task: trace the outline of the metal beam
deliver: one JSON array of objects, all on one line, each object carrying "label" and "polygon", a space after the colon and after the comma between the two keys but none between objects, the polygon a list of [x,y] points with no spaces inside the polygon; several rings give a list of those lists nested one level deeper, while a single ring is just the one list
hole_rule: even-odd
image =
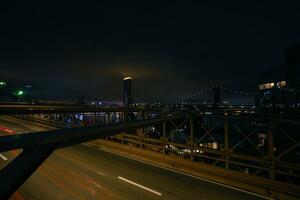
[{"label": "metal beam", "polygon": [[193,157],[194,151],[194,117],[191,115],[189,119],[190,129],[190,145],[191,155],[190,159],[193,160],[194,160],[194,155]]},{"label": "metal beam", "polygon": [[165,110],[161,108],[153,107],[106,107],[84,106],[80,106],[72,105],[74,106],[60,105],[44,105],[22,104],[4,104],[6,105],[0,104],[0,114],[24,114],[45,113],[75,113],[96,112],[142,112],[146,113],[148,112],[155,113],[170,112],[170,110]]},{"label": "metal beam", "polygon": [[98,127],[68,129],[62,130],[37,133],[21,134],[17,135],[3,136],[0,139],[0,152],[22,148],[23,152],[19,155],[4,168],[0,172],[0,199],[8,199],[25,181],[56,149],[89,141],[95,139],[102,138],[128,129],[139,128],[150,125],[173,119],[182,118],[182,116],[176,116],[172,117],[169,117],[130,122],[120,124],[116,124]]},{"label": "metal beam", "polygon": [[56,148],[61,148],[73,145],[78,144],[92,140],[103,138],[130,129],[134,129],[142,127],[159,123],[173,119],[177,119],[187,116],[185,115],[181,116],[178,116],[159,118],[140,121],[127,122],[118,124],[112,124],[101,126],[97,126],[81,128],[64,129],[60,130],[50,131],[38,133],[33,133],[14,135],[4,136],[0,137],[0,152],[6,151],[10,150],[49,144],[60,143]]},{"label": "metal beam", "polygon": [[270,123],[268,129],[268,136],[267,134],[268,140],[268,148],[269,164],[269,178],[273,180],[275,180],[275,174],[274,170],[275,166],[273,165],[275,165],[274,160],[275,162],[274,157],[274,149],[273,132],[273,126],[270,121]]},{"label": "metal beam", "polygon": [[225,157],[226,161],[225,162],[225,169],[228,170],[229,170],[229,145],[228,130],[228,121],[229,120],[225,119],[224,124],[224,143]]},{"label": "metal beam", "polygon": [[22,153],[20,154],[3,169],[0,172],[0,199],[8,199],[30,176],[34,172],[51,154],[55,149],[56,143],[42,146],[37,146],[24,149]]}]

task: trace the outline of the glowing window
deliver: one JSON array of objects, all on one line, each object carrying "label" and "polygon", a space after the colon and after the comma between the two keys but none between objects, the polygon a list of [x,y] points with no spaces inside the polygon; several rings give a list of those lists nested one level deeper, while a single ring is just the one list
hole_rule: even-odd
[{"label": "glowing window", "polygon": [[272,82],[271,83],[267,83],[259,85],[259,90],[269,89],[273,88],[275,84]]},{"label": "glowing window", "polygon": [[286,87],[286,81],[280,81],[276,83],[277,88],[282,88]]}]

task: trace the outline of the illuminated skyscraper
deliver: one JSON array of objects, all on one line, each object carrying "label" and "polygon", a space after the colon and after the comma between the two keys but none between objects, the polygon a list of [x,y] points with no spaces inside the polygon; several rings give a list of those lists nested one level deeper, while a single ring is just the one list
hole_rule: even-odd
[{"label": "illuminated skyscraper", "polygon": [[132,78],[130,77],[125,77],[123,80],[123,105],[126,106],[131,106],[133,104],[133,100],[131,88],[132,88],[131,83]]},{"label": "illuminated skyscraper", "polygon": [[265,72],[260,74],[258,78],[258,93],[256,97],[256,103],[258,107],[265,109],[273,109],[274,111],[283,110],[290,110],[295,111],[296,109],[300,109],[300,53],[300,45],[296,45],[288,48],[285,51],[285,58],[286,62],[284,66],[274,67]]}]

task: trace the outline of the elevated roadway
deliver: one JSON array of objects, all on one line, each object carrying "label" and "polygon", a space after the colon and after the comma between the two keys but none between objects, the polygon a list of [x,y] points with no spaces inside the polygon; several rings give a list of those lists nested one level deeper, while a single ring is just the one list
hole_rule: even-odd
[{"label": "elevated roadway", "polygon": [[[115,199],[199,199],[211,200],[216,199],[233,200],[264,199],[253,195],[237,190],[224,187],[195,178],[147,164],[95,148],[82,144],[55,151],[39,168],[20,188],[11,199]],[[46,131],[51,128],[31,122],[25,122],[22,120],[12,120],[4,116],[0,116],[0,126],[12,130],[17,134],[28,132]],[[17,152],[10,151],[1,153],[0,166],[2,168],[15,157]],[[2,132],[2,136],[9,133]]]}]

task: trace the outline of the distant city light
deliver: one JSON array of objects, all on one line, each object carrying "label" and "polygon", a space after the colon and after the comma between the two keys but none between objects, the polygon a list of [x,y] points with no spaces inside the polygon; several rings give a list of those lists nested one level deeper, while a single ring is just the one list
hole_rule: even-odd
[{"label": "distant city light", "polygon": [[262,90],[269,89],[273,88],[275,84],[272,82],[271,83],[267,83],[259,85],[259,90]]},{"label": "distant city light", "polygon": [[280,81],[276,83],[277,88],[282,88],[286,87],[286,81]]},{"label": "distant city light", "polygon": [[[261,90],[270,89],[275,87],[275,83],[273,82],[269,83],[267,83],[259,85],[259,90]],[[284,88],[285,86],[286,88],[286,81],[278,81],[280,82],[276,82],[276,87],[280,89]]]},{"label": "distant city light", "polygon": [[2,87],[6,86],[6,82],[4,81],[0,81],[0,87]]},{"label": "distant city light", "polygon": [[21,96],[24,95],[24,91],[22,90],[18,90],[17,92],[17,96]]}]

